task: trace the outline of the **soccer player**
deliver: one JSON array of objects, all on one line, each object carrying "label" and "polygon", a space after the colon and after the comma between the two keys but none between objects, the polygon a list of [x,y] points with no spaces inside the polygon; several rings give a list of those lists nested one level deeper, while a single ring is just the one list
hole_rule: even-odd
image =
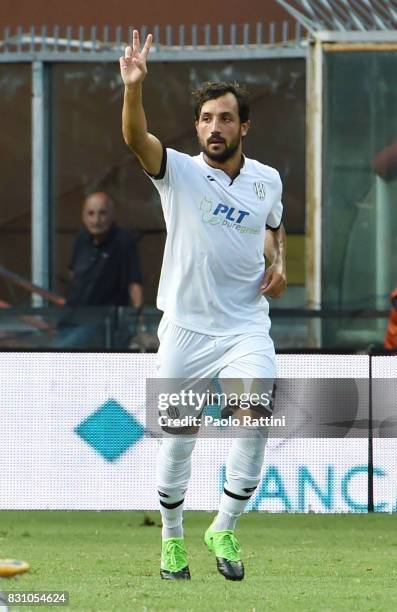
[{"label": "soccer player", "polygon": [[[273,379],[275,375],[275,353],[269,330],[268,302],[264,296],[279,297],[286,287],[285,256],[285,232],[282,224],[281,181],[277,171],[243,155],[241,146],[250,126],[247,91],[236,83],[207,83],[195,92],[195,123],[201,154],[195,157],[167,148],[148,130],[142,99],[142,84],[147,74],[147,59],[153,36],[148,35],[142,49],[138,32],[134,30],[132,47],[128,45],[120,61],[121,75],[125,86],[122,125],[125,142],[135,154],[160,193],[167,230],[167,236],[157,302],[164,315],[159,327],[158,376],[170,379],[231,379]],[[234,532],[237,520],[259,482],[264,455],[266,435],[235,437],[226,464],[226,481],[217,516],[204,535],[205,543],[216,558],[218,570],[226,579],[241,580],[245,576],[240,546]],[[162,551],[160,575],[164,579],[189,579],[188,553],[184,542],[182,519],[184,497],[190,474],[192,453],[198,432],[194,429],[163,439],[158,459],[157,480],[162,521]],[[265,272],[264,254],[271,264]]]}]

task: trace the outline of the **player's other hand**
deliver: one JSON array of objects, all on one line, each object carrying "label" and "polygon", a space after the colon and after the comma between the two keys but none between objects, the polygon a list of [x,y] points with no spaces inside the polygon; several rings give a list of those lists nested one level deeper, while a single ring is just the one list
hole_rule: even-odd
[{"label": "player's other hand", "polygon": [[147,73],[147,68],[146,61],[152,42],[152,34],[148,35],[142,50],[138,31],[134,29],[132,47],[128,45],[125,49],[124,56],[119,57],[121,76],[125,86],[132,86],[141,83],[144,79]]},{"label": "player's other hand", "polygon": [[287,287],[287,280],[285,271],[284,267],[280,264],[274,263],[270,267],[266,269],[264,276],[263,281],[260,288],[262,295],[267,296],[273,298],[279,298]]}]

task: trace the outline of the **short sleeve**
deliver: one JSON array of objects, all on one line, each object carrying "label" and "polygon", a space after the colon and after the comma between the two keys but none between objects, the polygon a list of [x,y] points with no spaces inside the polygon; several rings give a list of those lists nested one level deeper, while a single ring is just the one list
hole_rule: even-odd
[{"label": "short sleeve", "polygon": [[283,211],[282,196],[282,184],[280,176],[277,171],[277,177],[276,179],[277,183],[275,193],[274,202],[267,218],[266,225],[267,229],[276,230],[280,227],[282,220]]},{"label": "short sleeve", "polygon": [[149,177],[161,195],[167,188],[176,184],[180,178],[186,178],[184,172],[187,164],[190,159],[190,156],[170,148],[164,148],[160,171],[158,175],[151,175],[144,169],[145,174]]}]

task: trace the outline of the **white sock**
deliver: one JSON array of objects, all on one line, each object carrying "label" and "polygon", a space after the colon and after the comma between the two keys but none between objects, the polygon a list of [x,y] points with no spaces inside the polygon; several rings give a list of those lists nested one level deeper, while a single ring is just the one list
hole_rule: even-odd
[{"label": "white sock", "polygon": [[164,438],[159,452],[157,466],[157,484],[159,496],[163,528],[162,529],[162,538],[183,538],[183,505],[185,492],[187,488],[191,470],[191,455],[197,439],[196,435],[191,436],[175,436],[171,438]]},{"label": "white sock", "polygon": [[259,482],[264,458],[265,445],[267,441],[265,437],[259,436],[255,438],[234,438],[227,461],[226,468],[226,480],[220,502],[219,511],[212,525],[213,531],[234,530],[236,525],[237,520],[244,510],[248,502]]}]

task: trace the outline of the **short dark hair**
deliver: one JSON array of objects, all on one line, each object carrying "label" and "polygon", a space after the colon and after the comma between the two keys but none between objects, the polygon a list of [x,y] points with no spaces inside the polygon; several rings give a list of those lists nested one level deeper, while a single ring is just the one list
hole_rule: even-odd
[{"label": "short dark hair", "polygon": [[244,85],[241,85],[236,82],[222,81],[211,81],[203,83],[197,90],[192,92],[194,106],[195,120],[199,120],[201,109],[204,103],[210,100],[218,98],[228,93],[232,93],[237,98],[240,122],[243,123],[248,121],[250,112],[248,99],[249,95],[248,91]]}]

